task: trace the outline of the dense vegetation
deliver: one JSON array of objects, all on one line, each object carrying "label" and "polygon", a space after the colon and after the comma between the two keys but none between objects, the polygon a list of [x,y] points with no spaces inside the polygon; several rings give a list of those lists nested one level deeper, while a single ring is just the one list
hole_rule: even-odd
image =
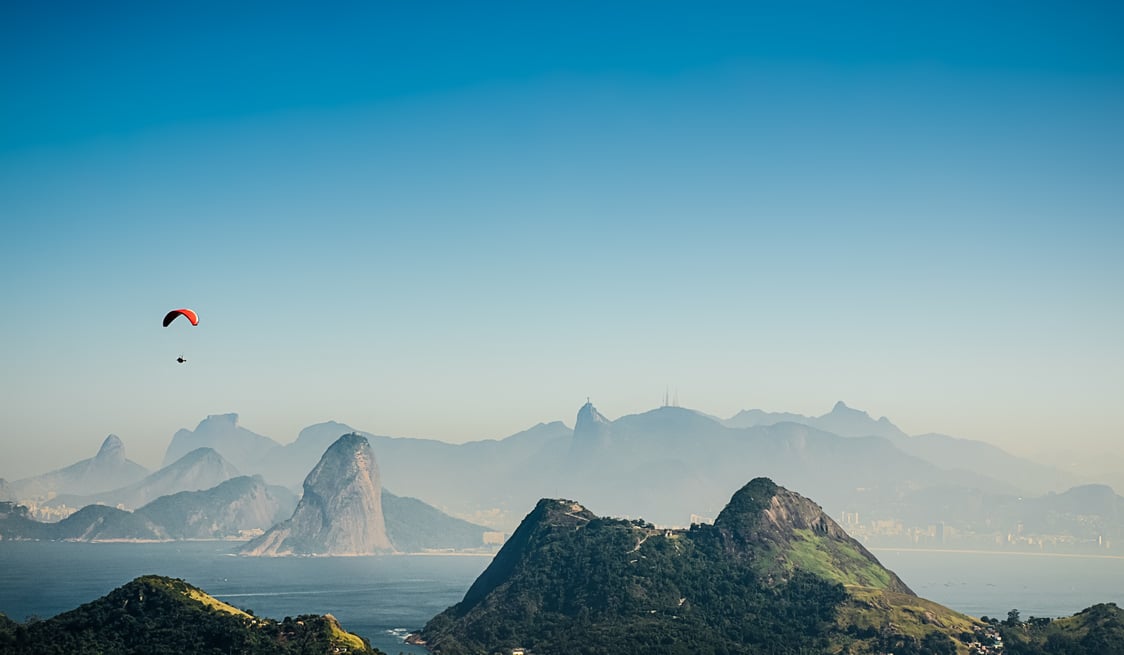
[{"label": "dense vegetation", "polygon": [[1124,655],[1124,610],[1112,603],[1094,605],[1071,617],[1056,619],[1033,617],[1023,621],[1017,610],[1012,610],[1005,621],[993,619],[988,620],[1002,637],[1007,655],[1070,655],[1078,653],[1087,653],[1101,655]]},{"label": "dense vegetation", "polygon": [[[497,652],[521,646],[538,655],[557,653],[607,654],[652,653],[733,654],[737,653],[790,654],[841,652],[887,652],[935,655],[957,652],[948,634],[931,626],[912,635],[889,629],[881,617],[877,627],[854,620],[853,610],[843,622],[839,609],[855,602],[844,585],[819,573],[776,563],[782,544],[775,526],[766,541],[761,541],[756,520],[779,488],[763,478],[743,487],[713,526],[695,525],[689,531],[667,532],[640,521],[600,518],[570,501],[541,501],[458,605],[430,620],[421,633],[433,650],[444,655]],[[888,616],[866,600],[863,612]],[[918,603],[925,602],[906,592],[885,592],[899,594]],[[808,543],[796,534],[790,540]]]},{"label": "dense vegetation", "polygon": [[844,598],[843,587],[804,573],[774,587],[761,584],[750,568],[731,566],[729,560],[713,557],[718,542],[709,540],[649,538],[628,558],[618,555],[629,552],[647,533],[646,529],[626,521],[598,518],[579,530],[562,530],[550,535],[494,602],[503,605],[495,608],[486,600],[473,607],[458,606],[430,622],[423,634],[442,653],[478,652],[501,646],[525,646],[537,653],[567,652],[582,653],[636,652],[699,653],[748,652],[747,645],[778,653],[823,652],[834,606]]},{"label": "dense vegetation", "polygon": [[334,653],[356,653],[372,655],[379,653],[358,637],[343,631],[333,617],[308,615],[277,621],[259,618],[218,601],[181,580],[145,575],[111,592],[107,596],[47,620],[17,624],[0,615],[0,652],[11,655],[94,655],[187,655],[191,654],[224,655],[231,653],[296,655]]}]

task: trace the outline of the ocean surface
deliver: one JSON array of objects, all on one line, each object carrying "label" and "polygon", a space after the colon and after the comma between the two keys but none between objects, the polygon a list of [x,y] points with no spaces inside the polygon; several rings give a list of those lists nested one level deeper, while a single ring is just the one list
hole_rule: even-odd
[{"label": "ocean surface", "polygon": [[[0,542],[0,612],[19,622],[33,616],[45,619],[95,599],[141,575],[156,574],[180,578],[233,605],[273,619],[302,614],[334,614],[346,629],[369,639],[374,646],[390,654],[426,652],[403,642],[406,632],[420,628],[429,618],[459,601],[491,558],[482,556],[437,556],[415,555],[344,558],[242,558],[228,554],[235,545],[227,542],[126,543]],[[1098,602],[1114,602],[1124,607],[1124,558],[883,549],[872,552],[920,595],[970,615],[1006,618],[1008,610],[1019,609],[1021,616],[1067,616]]]},{"label": "ocean surface", "polygon": [[470,585],[489,563],[491,557],[406,555],[328,558],[246,558],[227,554],[238,545],[227,542],[121,543],[0,542],[0,612],[21,623],[30,617],[48,618],[98,598],[141,575],[154,574],[179,578],[236,607],[251,610],[258,616],[276,619],[303,614],[333,614],[347,630],[367,638],[373,646],[387,653],[427,653],[424,649],[403,643],[407,632],[419,629],[429,618],[461,600]]},{"label": "ocean surface", "polygon": [[968,615],[1006,618],[1009,610],[1017,608],[1023,621],[1032,616],[1045,617],[1070,616],[1096,603],[1113,602],[1124,608],[1124,557],[972,551],[871,549],[873,553],[885,567],[895,572],[918,595]]}]

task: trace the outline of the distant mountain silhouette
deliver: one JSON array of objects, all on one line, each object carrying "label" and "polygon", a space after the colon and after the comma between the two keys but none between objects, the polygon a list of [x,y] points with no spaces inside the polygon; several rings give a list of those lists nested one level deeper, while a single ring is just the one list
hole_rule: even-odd
[{"label": "distant mountain silhouette", "polygon": [[297,500],[286,488],[266,485],[260,476],[232,478],[208,490],[181,492],[161,497],[132,512],[98,504],[87,505],[63,520],[53,523],[33,521],[15,508],[0,512],[0,537],[9,540],[72,540],[77,541],[219,539],[245,538],[245,533],[264,530],[292,512]]},{"label": "distant mountain silhouette", "polygon": [[100,504],[132,510],[163,496],[184,491],[196,491],[211,488],[226,480],[240,475],[239,471],[212,448],[199,448],[186,454],[179,459],[133,484],[108,491],[82,496],[60,495],[45,504],[53,506],[66,505],[72,507],[82,507],[92,504]]},{"label": "distant mountain silhouette", "polygon": [[233,477],[212,488],[200,491],[185,491],[159,497],[135,511],[163,528],[170,539],[221,539],[245,538],[245,532],[264,531],[290,515],[297,504],[297,497],[285,487],[266,484],[263,478],[255,475]]},{"label": "distant mountain silhouette", "polygon": [[850,437],[876,436],[886,438],[903,452],[922,458],[942,468],[964,470],[992,478],[1026,494],[1039,494],[1062,490],[1080,483],[1080,479],[1057,468],[1012,455],[999,448],[983,442],[932,433],[913,436],[908,435],[884,417],[875,420],[866,412],[848,407],[843,401],[838,401],[830,413],[815,418],[789,413],[767,413],[760,410],[746,410],[722,422],[731,427],[752,427],[776,425],[785,422],[798,423],[841,436]]},{"label": "distant mountain silhouette", "polygon": [[268,482],[296,489],[332,441],[352,432],[366,437],[379,462],[383,485],[404,497],[412,497],[456,517],[509,533],[526,507],[537,498],[581,496],[599,510],[617,514],[634,512],[665,525],[683,525],[693,516],[713,517],[724,501],[724,489],[747,477],[765,475],[824,499],[830,513],[854,512],[865,518],[907,518],[923,526],[954,520],[960,513],[952,499],[970,497],[1025,498],[1066,489],[1072,480],[1058,470],[1019,458],[982,442],[937,435],[908,436],[885,417],[876,419],[839,401],[827,414],[815,417],[747,410],[726,421],[688,408],[666,407],[610,420],[590,402],[579,408],[573,430],[560,422],[540,424],[508,438],[452,444],[434,440],[373,435],[335,421],[310,426],[285,447],[238,427],[234,414],[207,418],[196,431],[176,433],[181,441],[203,435],[226,457],[257,453],[248,472],[263,475]]},{"label": "distant mountain silhouette", "polygon": [[[203,447],[210,448],[222,453],[223,457],[241,471],[248,473],[263,473],[262,462],[269,452],[281,446],[273,439],[255,433],[238,425],[238,414],[231,414],[212,415],[200,422],[194,430],[181,429],[174,434],[165,454],[163,465],[166,466],[190,452]],[[282,484],[266,475],[266,479],[276,484]]]},{"label": "distant mountain silhouette", "polygon": [[349,426],[335,421],[329,421],[303,428],[294,442],[266,451],[261,461],[258,465],[262,473],[267,475],[275,483],[299,489],[308,473],[317,463],[329,447],[344,434],[361,434],[369,439],[373,436],[360,432]]},{"label": "distant mountain silhouette", "polygon": [[126,458],[124,442],[116,435],[111,434],[106,437],[94,458],[82,460],[64,468],[40,475],[9,482],[0,488],[0,497],[18,501],[45,500],[54,495],[62,494],[83,495],[95,494],[139,481],[150,473],[148,469]]},{"label": "distant mountain silhouette", "polygon": [[808,489],[809,493],[829,499],[833,513],[857,506],[880,511],[894,511],[908,490],[933,486],[953,485],[996,493],[1014,493],[1017,489],[984,475],[959,469],[946,469],[904,452],[883,437],[843,437],[805,425],[789,422],[739,429],[731,428],[704,414],[680,407],[664,407],[598,425],[599,444],[596,456],[582,460],[566,459],[566,466],[539,471],[540,481],[532,490],[552,490],[551,496],[573,497],[581,494],[593,508],[617,515],[638,515],[661,524],[684,525],[691,514],[714,516],[724,502],[722,490],[754,475],[768,475],[787,485]]},{"label": "distant mountain silhouette", "polygon": [[438,550],[465,550],[482,548],[486,528],[448,515],[418,499],[396,496],[384,488],[381,495],[384,521],[388,538],[396,551],[409,553]]}]

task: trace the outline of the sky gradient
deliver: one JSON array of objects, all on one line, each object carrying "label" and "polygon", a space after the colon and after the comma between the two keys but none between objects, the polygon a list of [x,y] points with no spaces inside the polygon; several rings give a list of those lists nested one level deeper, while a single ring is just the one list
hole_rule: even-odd
[{"label": "sky gradient", "polygon": [[[108,433],[121,435],[131,458],[155,468],[175,429],[192,428],[208,414],[238,412],[243,426],[287,444],[306,425],[334,419],[373,433],[460,441],[507,436],[541,421],[572,421],[587,395],[610,419],[658,406],[669,388],[682,405],[725,418],[748,408],[822,415],[838,400],[890,419],[909,433],[941,432],[990,442],[1022,455],[1078,446],[1120,453],[1124,429],[1124,10],[1111,3],[710,3],[688,9],[677,3],[574,3],[556,6],[393,3],[323,6],[130,3],[8,6],[0,8],[0,427],[4,435],[0,477],[17,480],[90,457]],[[163,313],[179,306],[198,310],[200,326],[160,328]]]}]

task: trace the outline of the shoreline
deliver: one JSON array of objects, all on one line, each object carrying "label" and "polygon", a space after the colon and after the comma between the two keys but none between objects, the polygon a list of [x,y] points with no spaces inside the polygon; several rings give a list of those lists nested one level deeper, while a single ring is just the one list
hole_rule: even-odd
[{"label": "shoreline", "polygon": [[935,553],[970,554],[1003,556],[1050,557],[1118,560],[1124,560],[1124,555],[1083,553],[1043,552],[974,549],[938,548],[890,547],[865,547],[872,552],[902,552]]}]

